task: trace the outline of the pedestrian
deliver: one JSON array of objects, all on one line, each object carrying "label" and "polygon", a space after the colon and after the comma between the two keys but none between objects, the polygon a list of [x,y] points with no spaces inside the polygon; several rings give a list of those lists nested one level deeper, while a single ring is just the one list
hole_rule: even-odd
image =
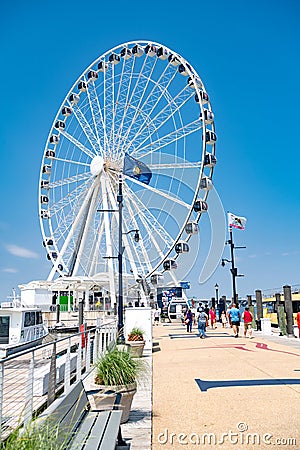
[{"label": "pedestrian", "polygon": [[200,310],[204,309],[202,307],[202,303],[199,303],[198,306],[197,311],[198,313],[202,311]]},{"label": "pedestrian", "polygon": [[188,309],[185,316],[185,323],[187,327],[187,332],[192,332],[193,318],[192,312],[190,308],[188,308]]},{"label": "pedestrian", "polygon": [[206,337],[207,337],[205,333],[206,329],[206,325],[208,320],[208,317],[203,308],[199,310],[198,317],[197,316],[198,325],[199,337],[203,339]]},{"label": "pedestrian", "polygon": [[252,339],[253,335],[252,324],[253,316],[250,310],[249,311],[249,307],[245,307],[245,310],[242,315],[242,319],[244,320],[244,337],[246,337],[248,330],[249,338]]},{"label": "pedestrian", "polygon": [[222,327],[225,328],[227,324],[227,317],[224,310],[223,312],[222,310],[221,317]]},{"label": "pedestrian", "polygon": [[204,311],[209,318],[209,309],[208,304],[205,304]]},{"label": "pedestrian", "polygon": [[217,328],[216,323],[216,314],[215,309],[216,308],[212,307],[211,308],[209,311],[210,324],[212,329]]},{"label": "pedestrian", "polygon": [[186,324],[184,323],[185,321],[185,313],[183,307],[181,310],[181,321],[183,326]]},{"label": "pedestrian", "polygon": [[230,315],[231,305],[229,305],[226,313],[228,322],[230,327],[232,328],[231,318]]},{"label": "pedestrian", "polygon": [[235,303],[233,303],[229,313],[232,326],[235,339],[236,338],[238,338],[239,329],[240,323],[240,310],[237,308]]},{"label": "pedestrian", "polygon": [[300,339],[300,308],[296,316],[296,318],[298,329],[299,337]]},{"label": "pedestrian", "polygon": [[154,312],[154,321],[155,325],[159,325],[159,319],[160,313],[157,307],[156,308]]}]

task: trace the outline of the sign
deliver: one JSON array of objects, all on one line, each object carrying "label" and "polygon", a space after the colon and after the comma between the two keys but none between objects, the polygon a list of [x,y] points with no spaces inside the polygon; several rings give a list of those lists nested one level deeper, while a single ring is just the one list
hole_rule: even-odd
[{"label": "sign", "polygon": [[181,283],[180,281],[180,285],[182,289],[190,289],[190,282],[186,281],[182,281]]},{"label": "sign", "polygon": [[182,287],[158,287],[157,290],[157,300],[159,307],[162,307],[163,303],[165,302],[169,303],[173,298],[182,298]]}]

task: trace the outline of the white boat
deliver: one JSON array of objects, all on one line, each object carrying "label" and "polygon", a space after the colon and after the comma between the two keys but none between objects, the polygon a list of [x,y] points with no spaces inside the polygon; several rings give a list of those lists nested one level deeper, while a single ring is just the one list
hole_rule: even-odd
[{"label": "white boat", "polygon": [[0,359],[10,355],[27,349],[42,343],[43,338],[48,334],[48,330],[43,321],[42,312],[39,307],[22,305],[15,297],[12,301],[0,303]]}]

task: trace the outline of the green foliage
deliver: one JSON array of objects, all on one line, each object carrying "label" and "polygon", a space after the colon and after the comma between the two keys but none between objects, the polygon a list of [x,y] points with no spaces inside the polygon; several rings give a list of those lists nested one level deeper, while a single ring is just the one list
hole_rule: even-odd
[{"label": "green foliage", "polygon": [[144,332],[141,328],[137,327],[134,327],[129,334],[130,335],[134,335],[143,337]]},{"label": "green foliage", "polygon": [[8,438],[0,444],[0,450],[65,450],[65,444],[60,442],[59,444],[56,440],[58,436],[58,426],[54,426],[44,425],[42,426],[36,425],[33,420],[27,427],[20,429],[15,430],[14,432],[10,434]]},{"label": "green foliage", "polygon": [[137,376],[142,367],[142,362],[132,357],[132,355],[125,349],[120,349],[116,346],[112,346],[101,356],[95,364],[95,369],[96,373],[95,380],[96,383],[108,386],[123,385],[128,385],[136,381]]}]

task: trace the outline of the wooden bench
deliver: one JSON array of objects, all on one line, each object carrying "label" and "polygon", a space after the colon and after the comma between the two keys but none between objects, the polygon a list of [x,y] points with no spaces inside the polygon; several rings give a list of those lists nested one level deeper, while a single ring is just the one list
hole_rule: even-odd
[{"label": "wooden bench", "polygon": [[55,427],[56,436],[55,441],[66,450],[114,450],[116,446],[125,447],[127,446],[122,438],[120,424],[122,411],[118,410],[100,411],[90,411],[90,406],[88,398],[82,382],[80,381],[73,385],[68,393],[63,395],[54,401],[37,419],[41,426],[46,426]]}]

